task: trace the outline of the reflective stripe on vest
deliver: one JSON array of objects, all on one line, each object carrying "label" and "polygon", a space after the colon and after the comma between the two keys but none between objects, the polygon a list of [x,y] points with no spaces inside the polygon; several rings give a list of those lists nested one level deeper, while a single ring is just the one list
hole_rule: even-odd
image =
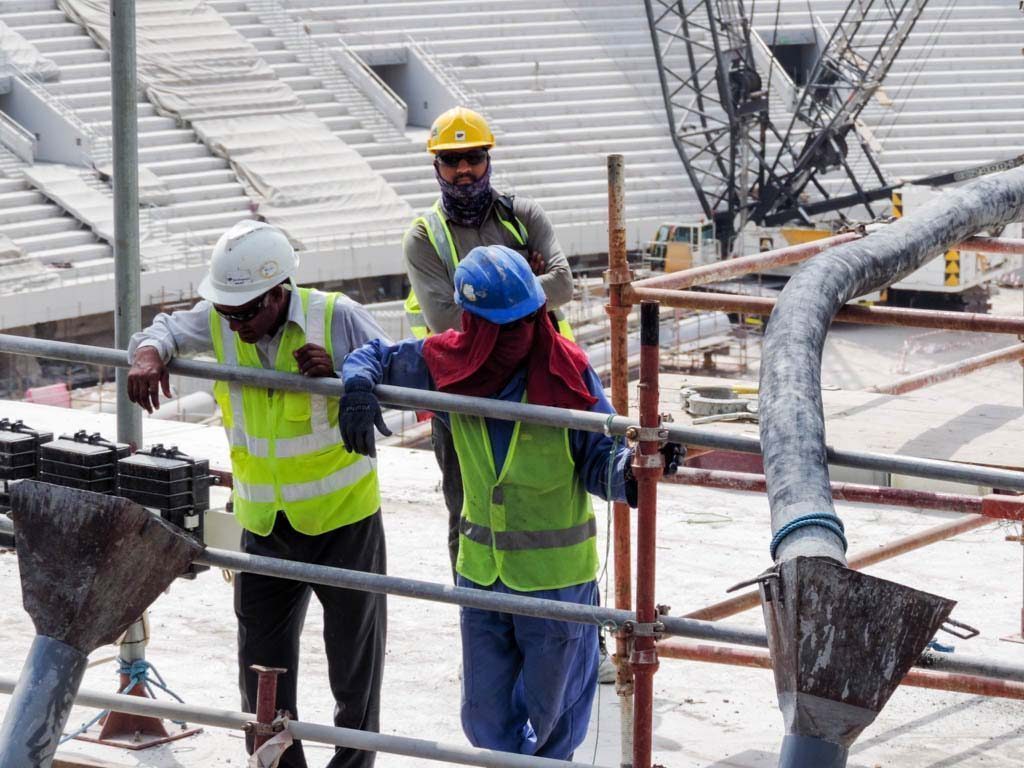
[{"label": "reflective stripe on vest", "polygon": [[[235,516],[243,527],[260,535],[268,535],[279,510],[284,511],[294,529],[311,536],[362,520],[380,508],[375,461],[346,451],[340,442],[338,427],[338,399],[302,392],[280,391],[217,381],[214,391],[222,410],[231,450],[233,470]],[[274,369],[294,373],[299,372],[292,353],[307,342],[322,346],[334,357],[329,330],[336,296],[301,288],[297,290],[304,308],[306,332],[289,322],[282,333]],[[230,324],[211,309],[211,334],[219,363],[263,368],[255,346],[243,343],[230,329]]]},{"label": "reflective stripe on vest", "polygon": [[476,543],[493,546],[497,549],[507,551],[556,548],[575,545],[597,536],[596,519],[591,519],[576,526],[560,530],[526,531],[494,531],[488,527],[470,522],[467,518],[461,517],[459,523],[459,532]]},{"label": "reflective stripe on vest", "polygon": [[[454,272],[459,260],[451,233],[443,214],[438,199],[432,207],[412,222],[412,227],[422,225],[437,256],[447,266],[450,262],[452,267],[450,276],[454,285]],[[414,338],[423,339],[431,334],[415,292],[411,288],[404,304],[405,317]],[[525,226],[518,217],[513,216],[514,224],[497,214],[500,223],[509,231],[520,246],[526,247],[528,232]],[[570,325],[561,310],[557,309],[553,311],[558,332],[569,339],[574,341],[574,336]]]},{"label": "reflective stripe on vest", "polygon": [[460,525],[460,543],[456,571],[467,579],[486,586],[498,579],[515,590],[528,591],[566,587],[591,581],[597,572],[596,523],[588,494],[578,476],[570,451],[567,430],[516,422],[503,469],[496,473],[485,419],[451,414],[452,435],[462,474],[464,500]]}]

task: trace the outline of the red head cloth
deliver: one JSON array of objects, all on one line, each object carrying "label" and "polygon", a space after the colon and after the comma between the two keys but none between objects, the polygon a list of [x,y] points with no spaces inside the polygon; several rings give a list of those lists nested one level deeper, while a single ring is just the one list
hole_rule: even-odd
[{"label": "red head cloth", "polygon": [[583,375],[589,364],[585,353],[573,343],[557,333],[546,310],[543,306],[534,318],[498,326],[470,312],[462,312],[462,331],[450,330],[425,340],[422,348],[424,359],[439,391],[466,395],[486,397],[497,395],[520,368],[527,367],[527,400],[533,404],[588,410],[597,400],[589,391]]}]

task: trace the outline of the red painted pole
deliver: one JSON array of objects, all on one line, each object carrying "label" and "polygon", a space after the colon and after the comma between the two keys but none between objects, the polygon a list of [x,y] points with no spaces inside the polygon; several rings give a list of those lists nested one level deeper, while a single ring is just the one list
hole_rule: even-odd
[{"label": "red painted pole", "polygon": [[[1020,700],[1024,700],[1024,683],[971,675],[912,669],[900,684],[909,686]],[[712,645],[677,639],[657,643],[659,655],[670,658],[755,668],[772,669],[768,651]]]},{"label": "red painted pole", "polygon": [[[270,726],[273,722],[277,712],[276,705],[277,679],[279,674],[283,674],[286,670],[282,668],[274,668],[257,665],[251,665],[251,669],[258,674],[257,705],[256,709],[257,721],[260,725]],[[258,732],[254,734],[254,751],[258,749],[271,738],[270,732],[262,733]]]},{"label": "red painted pole", "polygon": [[941,366],[902,378],[888,384],[870,388],[866,391],[884,394],[897,395],[934,385],[994,365],[1024,359],[1024,342],[980,355],[968,358],[945,366]]},{"label": "red painted pole", "polygon": [[[801,263],[831,247],[864,237],[866,232],[854,231],[839,234],[806,243],[799,244],[723,261],[644,279],[633,283],[635,287],[670,289],[677,290],[721,281],[762,271],[766,269]],[[1024,240],[1003,239],[983,237],[974,237],[962,242],[955,249],[994,254],[1024,254]]]},{"label": "red painted pole", "polygon": [[640,280],[633,283],[637,287],[671,289],[680,289],[698,285],[702,285],[762,271],[766,269],[799,263],[812,257],[831,247],[864,237],[864,232],[848,232],[817,240],[718,262]]},{"label": "red painted pole", "polygon": [[[837,482],[831,482],[832,498],[841,501],[870,503],[882,505],[976,514],[984,514],[982,497],[959,494],[934,492]],[[758,474],[684,467],[675,475],[664,478],[663,482],[674,484],[693,485],[747,492],[766,493],[765,475]]]},{"label": "red painted pole", "polygon": [[[935,310],[922,310],[891,307],[846,305],[836,314],[835,321],[862,324],[885,325],[1020,335],[1024,335],[1024,318],[1016,316],[1003,316]],[[770,315],[775,305],[775,299],[698,291],[680,291],[627,286],[623,288],[623,299],[635,303],[646,300],[657,301],[664,306],[710,311],[738,312],[746,314],[766,316]]]},{"label": "red painted pole", "polygon": [[639,394],[640,426],[632,467],[638,486],[636,621],[631,659],[634,677],[634,739],[633,768],[651,768],[653,717],[653,677],[658,667],[657,652],[655,646],[654,625],[658,616],[655,603],[657,488],[663,469],[663,458],[660,452],[659,378],[659,305],[655,302],[642,302],[641,307],[641,338]]}]

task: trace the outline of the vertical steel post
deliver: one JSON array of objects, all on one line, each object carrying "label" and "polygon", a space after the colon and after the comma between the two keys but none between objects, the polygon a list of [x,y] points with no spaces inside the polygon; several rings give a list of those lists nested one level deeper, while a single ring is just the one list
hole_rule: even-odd
[{"label": "vertical steel post", "polygon": [[650,768],[652,756],[653,701],[653,677],[658,667],[654,628],[658,616],[655,603],[656,518],[658,481],[663,472],[663,458],[660,452],[659,381],[659,303],[646,301],[641,303],[641,348],[639,394],[640,428],[632,469],[638,484],[636,620],[631,658],[634,680],[634,733],[633,760],[634,768]]},{"label": "vertical steel post", "polygon": [[[624,189],[624,157],[615,153],[607,158],[608,194],[609,269],[603,274],[609,300],[605,307],[610,323],[611,381],[612,405],[618,414],[628,415],[628,317],[633,306],[623,301],[621,287],[630,283],[632,276],[627,260],[626,247]],[[628,505],[622,502],[614,502],[613,509],[614,604],[617,609],[630,610],[632,606],[631,581],[631,518]],[[620,698],[621,768],[631,768],[633,756],[633,682],[627,637],[620,630],[615,636],[616,692]]]},{"label": "vertical steel post", "polygon": [[[141,329],[138,191],[137,83],[136,72],[136,27],[135,0],[110,0],[110,46],[113,164],[115,291],[115,348],[126,349],[132,334]],[[127,370],[118,367],[115,374],[116,392],[117,441],[132,445],[133,451],[142,446],[142,411],[127,398]],[[121,655],[129,653],[134,657],[128,661],[144,659],[144,643],[121,645]],[[146,635],[141,617],[126,633],[126,637]],[[147,724],[156,732],[164,731],[159,719]],[[112,731],[118,718],[111,716],[108,732]]]},{"label": "vertical steel post", "polygon": [[[115,230],[115,347],[126,350],[130,336],[141,328],[138,193],[137,85],[136,76],[135,0],[110,0],[110,42],[113,154],[113,186]],[[117,440],[138,449],[142,443],[141,410],[127,399],[127,371],[119,368],[116,373],[117,397]]]},{"label": "vertical steel post", "polygon": [[[276,699],[278,676],[286,672],[285,668],[276,668],[257,665],[251,665],[251,669],[258,674],[257,693],[257,706],[256,711],[257,721],[260,725],[269,726],[273,723],[277,711],[276,704]],[[254,737],[254,751],[258,749],[272,737],[267,733],[255,732]]]}]

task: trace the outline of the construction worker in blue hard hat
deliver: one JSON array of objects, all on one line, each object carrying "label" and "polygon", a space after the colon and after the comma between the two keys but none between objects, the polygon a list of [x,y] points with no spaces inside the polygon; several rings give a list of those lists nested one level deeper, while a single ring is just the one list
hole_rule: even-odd
[{"label": "construction worker in blue hard hat", "polygon": [[[632,451],[603,434],[453,414],[439,414],[450,427],[462,472],[464,500],[459,521],[458,584],[463,587],[591,605],[598,603],[596,525],[589,494],[635,503],[636,487],[629,468]],[[463,310],[461,330],[391,345],[376,340],[351,353],[343,364],[342,437],[349,449],[372,456],[374,452],[374,427],[384,427],[373,388],[380,383],[509,401],[613,413],[599,380],[582,350],[557,333],[547,309],[543,287],[525,259],[513,249],[501,245],[474,248],[455,270],[453,299]],[[597,680],[598,628],[593,626],[463,608],[460,616],[463,651],[462,725],[474,746],[568,760],[586,735]],[[679,465],[678,446],[669,447],[669,464]]]},{"label": "construction worker in blue hard hat", "polygon": [[[214,387],[231,450],[234,517],[243,529],[239,548],[246,553],[384,574],[386,552],[375,461],[344,449],[338,433],[339,398],[217,381]],[[342,295],[298,287],[293,280],[300,261],[285,232],[261,221],[241,221],[224,233],[212,250],[209,271],[197,289],[203,300],[191,309],[157,316],[151,326],[133,336],[129,345],[128,396],[150,412],[159,405],[159,393],[170,396],[167,363],[175,356],[211,351],[222,364],[297,373],[313,378],[337,376],[337,364],[353,348],[385,334],[365,309]],[[244,711],[256,711],[257,676],[251,665],[286,668],[278,680],[276,706],[296,717],[299,641],[310,596],[314,593],[322,605],[329,684],[335,700],[335,726],[379,731],[380,693],[385,655],[386,603],[384,596],[250,573],[238,573],[234,581],[234,605],[238,626],[239,687]],[[373,768],[375,753],[345,747],[332,754],[327,768]],[[302,744],[297,740],[280,756],[279,768],[306,768]]]},{"label": "construction worker in blue hard hat", "polygon": [[[539,204],[528,198],[499,193],[491,186],[491,154],[496,139],[483,115],[460,105],[439,115],[432,125],[426,147],[433,156],[434,173],[441,192],[434,204],[413,221],[402,242],[411,289],[406,302],[406,314],[412,335],[417,338],[460,328],[462,309],[453,298],[453,282],[456,265],[476,246],[502,244],[522,253],[539,279],[546,295],[548,310],[558,310],[572,298],[572,273],[548,217]],[[453,575],[458,547],[458,520],[462,505],[462,486],[452,438],[444,419],[432,418],[432,445],[442,474],[442,488],[449,513],[448,545]],[[560,331],[572,334],[567,322],[559,316]]]}]

